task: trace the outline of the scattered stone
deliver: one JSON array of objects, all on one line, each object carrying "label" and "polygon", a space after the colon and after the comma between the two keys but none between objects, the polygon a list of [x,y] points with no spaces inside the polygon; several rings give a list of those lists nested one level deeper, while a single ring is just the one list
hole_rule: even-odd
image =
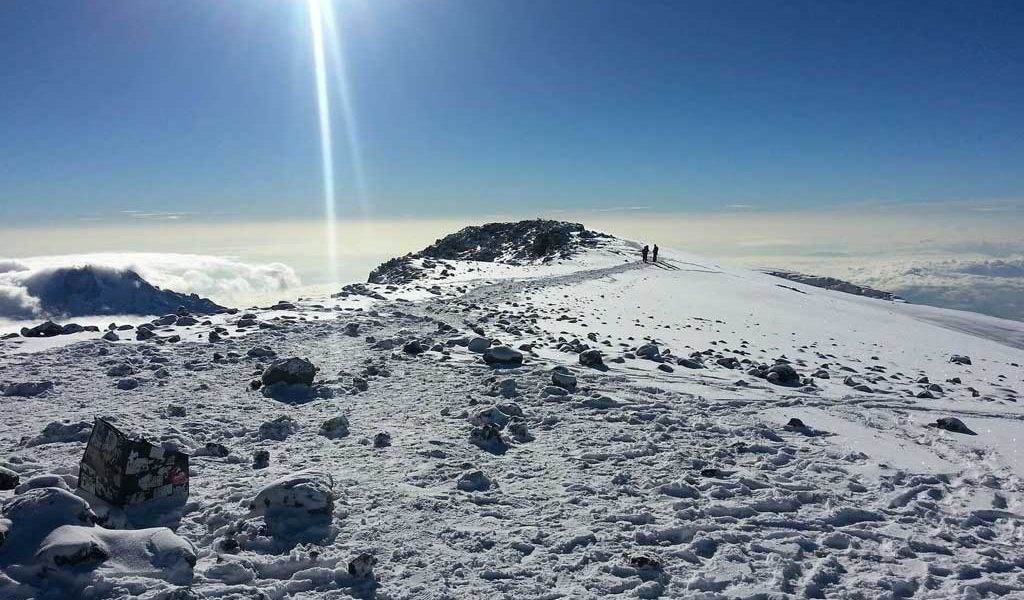
[{"label": "scattered stone", "polygon": [[19,474],[5,467],[0,466],[0,490],[11,490],[20,484],[20,478]]},{"label": "scattered stone", "polygon": [[332,439],[343,437],[349,435],[349,421],[345,415],[338,415],[323,422],[320,427],[318,433],[323,436]]},{"label": "scattered stone", "polygon": [[252,469],[261,469],[269,466],[270,454],[267,450],[260,449],[253,452],[252,461]]},{"label": "scattered stone", "polygon": [[559,366],[554,369],[551,376],[552,384],[556,386],[570,391],[575,389],[577,385],[577,378],[565,367]]},{"label": "scattered stone", "polygon": [[414,355],[418,355],[423,354],[426,350],[421,343],[417,340],[412,340],[405,343],[402,349],[405,354]]},{"label": "scattered stone", "polygon": [[101,338],[107,341],[115,342],[120,340],[120,336],[114,330],[110,330],[105,333]]},{"label": "scattered stone", "polygon": [[270,348],[266,346],[255,346],[247,351],[247,356],[254,358],[270,358],[276,356],[276,352]]},{"label": "scattered stone", "polygon": [[657,366],[657,369],[669,373],[674,372],[674,368],[667,364],[663,363]]},{"label": "scattered stone", "polygon": [[788,386],[799,385],[800,381],[800,376],[793,367],[785,363],[778,363],[769,368],[765,377],[768,381],[777,385],[784,385]]},{"label": "scattered stone", "polygon": [[476,492],[485,491],[491,488],[492,482],[481,470],[476,470],[463,473],[458,480],[456,487],[460,490],[468,492]]},{"label": "scattered stone", "polygon": [[135,378],[130,377],[128,378],[124,378],[119,380],[116,385],[118,389],[123,390],[132,390],[137,388],[140,384],[139,380]]},{"label": "scattered stone", "polygon": [[105,372],[107,376],[114,377],[123,377],[133,373],[133,368],[127,363],[120,363],[110,367]]},{"label": "scattered stone", "polygon": [[357,579],[374,579],[373,569],[377,562],[377,559],[368,553],[362,553],[348,563],[348,571],[351,576]]},{"label": "scattered stone", "polygon": [[655,343],[646,343],[638,348],[635,353],[636,356],[643,359],[652,360],[660,359],[661,355],[659,348]]},{"label": "scattered stone", "polygon": [[954,417],[944,417],[939,419],[934,423],[929,425],[929,426],[960,434],[971,435],[978,435],[970,429],[960,420]]},{"label": "scattered stone", "polygon": [[215,442],[209,442],[205,444],[202,453],[203,455],[221,458],[227,457],[230,453],[230,450],[222,444]]},{"label": "scattered stone", "polygon": [[677,364],[686,368],[693,369],[701,369],[705,368],[703,363],[699,361],[692,358],[687,358],[683,357],[685,358],[680,358],[677,362]]},{"label": "scattered stone", "polygon": [[520,352],[508,346],[495,346],[487,349],[483,355],[483,360],[488,364],[495,367],[516,367],[521,365],[523,361],[523,354]]},{"label": "scattered stone", "polygon": [[373,441],[373,446],[376,448],[383,448],[391,446],[392,442],[391,435],[387,432],[379,432],[374,436]]},{"label": "scattered stone", "polygon": [[964,355],[959,355],[955,354],[950,357],[949,362],[962,365],[972,365],[971,357]]},{"label": "scattered stone", "polygon": [[802,420],[796,417],[789,419],[786,426],[792,428],[804,429],[807,427]]},{"label": "scattered stone", "polygon": [[476,337],[470,340],[467,347],[469,351],[477,353],[483,353],[490,347],[491,343],[489,339],[482,337]]},{"label": "scattered stone", "polygon": [[481,426],[488,424],[494,425],[499,428],[503,428],[508,424],[510,417],[496,406],[492,406],[479,410],[468,418],[469,422],[474,425]]},{"label": "scattered stone", "polygon": [[480,427],[474,428],[470,434],[470,442],[484,450],[494,453],[500,453],[507,449],[507,445],[502,438],[499,428],[496,425],[488,423]]},{"label": "scattered stone", "polygon": [[600,350],[594,349],[589,349],[579,353],[579,363],[584,366],[597,369],[601,369],[605,367],[603,360],[603,355]]},{"label": "scattered stone", "polygon": [[3,395],[10,397],[32,397],[40,395],[52,389],[54,385],[52,381],[37,381],[35,382],[20,382],[10,384],[3,389]]},{"label": "scattered stone", "polygon": [[259,439],[264,440],[271,440],[282,441],[298,430],[298,425],[292,418],[286,415],[282,415],[273,420],[262,423],[259,427]]}]

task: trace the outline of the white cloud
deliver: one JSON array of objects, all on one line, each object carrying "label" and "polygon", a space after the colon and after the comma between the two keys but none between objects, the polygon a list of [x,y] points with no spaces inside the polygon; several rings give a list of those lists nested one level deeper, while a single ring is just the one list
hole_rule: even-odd
[{"label": "white cloud", "polygon": [[25,290],[24,283],[42,274],[69,267],[93,266],[116,270],[132,270],[148,282],[158,287],[183,293],[195,293],[223,304],[231,304],[249,301],[254,297],[288,290],[301,284],[299,277],[290,266],[280,263],[252,264],[216,256],[168,253],[99,253],[93,254],[33,257],[14,260],[0,259],[0,316],[17,319],[31,318],[39,315],[38,304]]}]

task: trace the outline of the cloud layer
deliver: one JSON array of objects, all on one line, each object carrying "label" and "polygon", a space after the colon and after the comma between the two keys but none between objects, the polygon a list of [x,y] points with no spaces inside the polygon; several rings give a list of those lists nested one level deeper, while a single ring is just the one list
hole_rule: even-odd
[{"label": "cloud layer", "polygon": [[132,270],[154,286],[183,293],[194,293],[224,304],[249,303],[255,298],[278,292],[284,292],[301,284],[300,279],[292,268],[282,263],[250,264],[216,256],[168,253],[103,253],[94,254],[34,257],[22,259],[0,259],[0,317],[11,319],[25,319],[42,317],[38,300],[27,292],[26,284],[68,267],[92,266],[121,271]]}]

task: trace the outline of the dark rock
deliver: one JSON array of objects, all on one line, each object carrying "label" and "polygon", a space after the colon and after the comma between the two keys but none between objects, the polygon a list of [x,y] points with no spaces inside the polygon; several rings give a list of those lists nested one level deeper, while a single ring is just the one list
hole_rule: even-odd
[{"label": "dark rock", "polygon": [[969,435],[978,435],[970,429],[960,420],[954,417],[944,417],[938,419],[934,424],[928,425],[931,427],[936,427],[951,432]]},{"label": "dark rock", "polygon": [[292,357],[293,358],[275,360],[263,372],[261,378],[263,385],[268,386],[279,383],[287,385],[312,385],[317,369],[310,361],[302,358]]}]

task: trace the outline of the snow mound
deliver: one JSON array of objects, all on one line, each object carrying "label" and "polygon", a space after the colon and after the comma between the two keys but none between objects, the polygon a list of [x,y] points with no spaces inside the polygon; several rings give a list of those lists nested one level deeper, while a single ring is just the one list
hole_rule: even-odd
[{"label": "snow mound", "polygon": [[569,258],[589,247],[596,247],[600,239],[611,239],[609,235],[588,230],[582,224],[548,220],[537,219],[514,222],[500,222],[468,227],[438,240],[424,250],[389,260],[370,273],[368,283],[407,283],[420,277],[419,270],[412,262],[416,259],[428,259],[428,264],[433,260],[451,260],[488,262],[519,265],[545,262],[558,258]]},{"label": "snow mound", "polygon": [[172,583],[187,584],[192,581],[192,571],[197,559],[196,551],[192,544],[169,529],[161,527],[126,531],[82,526],[66,525],[53,530],[40,544],[35,554],[36,564],[53,568],[85,568],[111,570],[121,576],[131,575],[163,579]]}]

